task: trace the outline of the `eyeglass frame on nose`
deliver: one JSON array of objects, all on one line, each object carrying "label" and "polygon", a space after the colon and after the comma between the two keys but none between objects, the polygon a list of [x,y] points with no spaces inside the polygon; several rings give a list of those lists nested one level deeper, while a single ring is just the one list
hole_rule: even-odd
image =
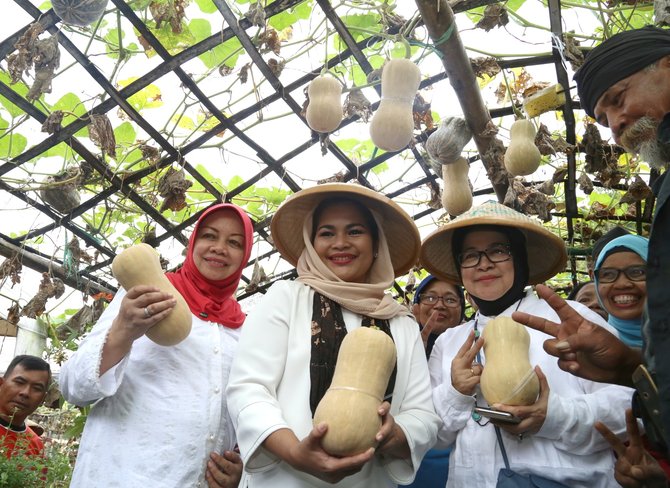
[{"label": "eyeglass frame on nose", "polygon": [[[475,250],[471,250],[461,253],[457,257],[457,262],[461,268],[472,268],[477,266],[481,263],[482,256],[486,256],[487,260],[491,263],[498,263],[507,261],[512,259],[511,246],[506,244],[494,244],[494,245],[482,251]],[[477,260],[474,264],[468,265],[463,265],[464,255],[474,254],[478,254]],[[493,251],[503,251],[504,259],[493,259],[488,253]]]},{"label": "eyeglass frame on nose", "polygon": [[[419,303],[423,305],[427,305],[432,307],[437,305],[440,299],[446,308],[456,308],[461,305],[460,300],[455,296],[451,294],[442,296],[430,293],[422,294],[424,293],[420,294],[418,299]],[[424,298],[435,298],[435,302],[431,303],[424,301]],[[449,305],[446,300],[447,298],[451,299],[455,301],[455,305]]]},{"label": "eyeglass frame on nose", "polygon": [[[619,278],[622,272],[628,280],[635,282],[639,282],[646,281],[646,264],[635,264],[637,265],[632,265],[625,268],[616,268],[606,267],[600,268],[596,271],[596,275],[598,282],[606,284],[615,283]],[[616,271],[616,274],[612,280],[603,281],[601,274],[603,270],[612,271]],[[635,278],[628,274],[631,269],[640,269],[644,271],[641,278],[639,277]]]}]

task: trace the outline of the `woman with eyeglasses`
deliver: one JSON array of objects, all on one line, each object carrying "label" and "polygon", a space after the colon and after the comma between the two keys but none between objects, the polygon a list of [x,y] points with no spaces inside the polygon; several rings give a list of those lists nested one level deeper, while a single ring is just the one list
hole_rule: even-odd
[{"label": "woman with eyeglasses", "polygon": [[432,274],[423,279],[415,291],[412,308],[412,312],[419,324],[421,331],[421,335],[426,351],[426,356],[429,357],[437,337],[447,329],[457,325],[464,319],[465,305],[464,293],[461,287],[438,279]]},{"label": "woman with eyeglasses", "polygon": [[599,302],[609,314],[608,323],[618,331],[620,339],[630,347],[642,347],[642,317],[647,296],[646,285],[646,267],[648,247],[648,239],[635,235],[626,235],[615,239],[609,242],[600,253],[594,269],[594,275]]},{"label": "woman with eyeglasses", "polygon": [[[481,392],[479,384],[482,372],[488,367],[481,334],[489,321],[499,316],[509,316],[517,310],[556,321],[557,314],[527,286],[545,281],[564,268],[567,258],[564,242],[535,220],[495,202],[488,202],[463,214],[429,235],[422,244],[421,261],[426,269],[441,280],[463,285],[478,309],[472,320],[447,330],[437,339],[429,361],[434,405],[444,424],[438,434],[438,447],[454,445],[449,461],[448,487],[494,487],[506,480],[500,470],[507,466],[522,477],[543,478],[543,484],[529,486],[602,488],[616,486],[613,474],[614,462],[609,443],[592,427],[597,420],[604,420],[618,434],[625,432],[624,407],[630,403],[632,389],[582,380],[560,369],[555,360],[542,349],[547,334],[530,329],[529,359],[540,382],[539,396],[533,404],[526,406],[498,404],[488,405]],[[519,423],[507,423],[484,416],[474,411],[477,406],[503,410],[514,415]],[[580,303],[567,303],[593,322],[612,329],[601,317]],[[503,361],[497,367],[506,367]]]}]

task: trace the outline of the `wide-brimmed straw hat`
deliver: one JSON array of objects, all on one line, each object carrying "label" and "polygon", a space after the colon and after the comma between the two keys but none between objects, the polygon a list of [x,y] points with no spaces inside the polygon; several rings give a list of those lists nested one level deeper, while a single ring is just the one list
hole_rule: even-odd
[{"label": "wide-brimmed straw hat", "polygon": [[504,226],[517,229],[525,235],[529,274],[528,284],[537,284],[545,281],[564,269],[567,260],[567,253],[563,240],[542,226],[540,222],[494,201],[489,201],[462,214],[458,217],[434,231],[423,240],[420,256],[421,264],[432,274],[448,282],[462,284],[452,250],[453,235],[455,230],[480,225]]},{"label": "wide-brimmed straw hat", "polygon": [[271,234],[275,246],[284,259],[295,266],[304,248],[302,228],[307,215],[315,209],[320,202],[326,199],[340,197],[358,201],[367,208],[374,210],[381,219],[380,223],[386,238],[394,271],[396,277],[404,274],[417,263],[421,242],[418,230],[410,216],[391,199],[380,193],[360,185],[348,183],[328,183],[299,191],[282,203],[273,217],[271,223]]}]

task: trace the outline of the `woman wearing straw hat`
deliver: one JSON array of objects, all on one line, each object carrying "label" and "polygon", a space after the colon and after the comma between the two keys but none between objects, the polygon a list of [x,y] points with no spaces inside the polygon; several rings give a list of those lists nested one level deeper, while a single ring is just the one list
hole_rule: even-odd
[{"label": "woman wearing straw hat", "polygon": [[[539,379],[540,393],[535,403],[529,406],[487,405],[479,389],[480,378],[486,363],[482,339],[478,337],[490,320],[498,316],[510,316],[516,309],[555,320],[556,313],[525,286],[549,279],[563,268],[567,258],[563,241],[530,218],[495,202],[488,202],[465,213],[429,235],[422,245],[421,262],[429,272],[443,280],[463,285],[479,310],[473,320],[446,331],[437,339],[429,363],[435,408],[444,423],[438,434],[438,445],[453,445],[447,487],[495,487],[510,479],[498,475],[506,467],[523,476],[543,477],[542,484],[527,486],[616,487],[613,475],[614,462],[609,445],[592,426],[601,419],[619,435],[625,431],[624,407],[630,402],[632,390],[583,380],[559,369],[555,360],[544,352],[542,345],[547,335],[530,329],[529,359]],[[474,412],[476,406],[504,410],[514,415],[518,424],[495,421]],[[577,302],[568,303],[592,322],[609,327],[600,316]]]},{"label": "woman wearing straw hat", "polygon": [[[418,230],[408,215],[387,197],[357,185],[335,182],[300,191],[284,202],[273,218],[271,228],[274,244],[285,259],[297,267],[298,280],[276,283],[248,316],[232,370],[227,396],[245,468],[241,486],[284,488],[334,486],[369,488],[394,486],[411,482],[425,452],[434,444],[439,421],[433,409],[425,355],[418,329],[408,310],[399,304],[387,292],[395,277],[406,273],[417,261],[420,244]],[[320,445],[328,426],[311,424],[315,408],[329,386],[339,345],[347,332],[373,323],[392,337],[397,349],[397,363],[386,393],[393,400],[380,402],[381,430],[377,435],[378,447],[353,456],[337,457],[328,455]]]}]

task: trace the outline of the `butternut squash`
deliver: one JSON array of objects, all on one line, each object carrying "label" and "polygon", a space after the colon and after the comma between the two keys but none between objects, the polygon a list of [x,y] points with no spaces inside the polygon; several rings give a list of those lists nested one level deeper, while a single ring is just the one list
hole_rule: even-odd
[{"label": "butternut squash", "polygon": [[123,288],[127,290],[138,285],[148,285],[157,287],[162,291],[173,295],[177,302],[169,315],[149,329],[146,333],[147,337],[159,345],[166,346],[176,345],[189,335],[192,324],[192,315],[186,302],[178,291],[165,276],[161,267],[158,253],[150,245],[142,243],[129,247],[117,255],[112,262],[112,273]]},{"label": "butternut squash", "polygon": [[375,437],[381,426],[381,418],[378,413],[388,382],[396,361],[396,351],[394,341],[384,331],[368,327],[360,327],[347,334],[341,344],[331,385],[317,406],[313,421],[315,426],[324,421],[328,424],[328,429],[322,441],[323,449],[332,455],[343,456],[358,454],[376,445]]},{"label": "butternut squash", "polygon": [[343,118],[343,112],[341,100],[342,89],[342,85],[338,80],[331,76],[320,76],[309,82],[308,91],[309,103],[306,112],[306,120],[310,128],[315,131],[321,133],[328,133],[332,132],[338,128]]},{"label": "butternut squash", "polygon": [[508,172],[515,176],[529,175],[536,171],[540,164],[541,160],[541,154],[534,141],[536,133],[535,127],[531,121],[527,119],[519,119],[512,124],[510,131],[510,143],[504,155],[504,163]]},{"label": "butternut squash", "polygon": [[509,317],[497,317],[486,325],[482,335],[485,341],[484,345],[485,363],[480,381],[482,393],[489,404],[499,403],[509,405],[529,405],[535,402],[539,393],[539,380],[529,361],[529,349],[530,337],[526,328]]},{"label": "butternut squash", "polygon": [[370,127],[370,133],[372,141],[377,147],[386,151],[399,151],[406,147],[412,139],[414,130],[413,107],[414,100],[421,80],[421,73],[415,63],[408,59],[393,59],[384,65],[381,76],[382,92],[380,105],[374,114]]},{"label": "butternut squash", "polygon": [[444,183],[444,187],[442,195],[442,204],[445,210],[452,216],[457,216],[467,211],[472,207],[473,197],[468,177],[469,165],[468,160],[462,157],[458,157],[452,164],[442,164],[442,176]]}]

